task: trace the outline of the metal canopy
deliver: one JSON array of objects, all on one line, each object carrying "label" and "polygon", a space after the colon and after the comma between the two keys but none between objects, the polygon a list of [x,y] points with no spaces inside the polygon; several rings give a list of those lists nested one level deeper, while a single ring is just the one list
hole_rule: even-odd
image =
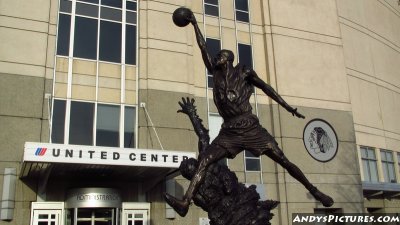
[{"label": "metal canopy", "polygon": [[362,183],[363,193],[364,197],[368,199],[381,199],[385,198],[387,199],[400,198],[400,184],[394,183],[378,183],[364,182]]}]

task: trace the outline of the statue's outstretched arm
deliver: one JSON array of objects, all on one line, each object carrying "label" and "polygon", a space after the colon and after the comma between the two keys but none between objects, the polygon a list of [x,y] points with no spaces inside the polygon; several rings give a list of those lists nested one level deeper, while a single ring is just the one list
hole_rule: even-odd
[{"label": "statue's outstretched arm", "polygon": [[201,155],[201,153],[205,151],[209,144],[210,139],[209,134],[207,129],[203,126],[202,121],[199,117],[197,113],[196,106],[194,105],[195,99],[191,99],[187,98],[182,98],[182,102],[178,102],[181,107],[181,109],[177,111],[183,113],[185,113],[189,117],[194,128],[194,130],[199,139],[198,145],[199,155]]},{"label": "statue's outstretched arm", "polygon": [[254,70],[248,69],[250,70],[246,72],[250,75],[248,75],[248,80],[255,86],[259,88],[267,95],[293,115],[299,118],[305,118],[303,115],[298,112],[297,113],[297,108],[294,108],[289,105],[271,86],[267,84],[262,80],[260,79]]},{"label": "statue's outstretched arm", "polygon": [[211,74],[212,72],[214,67],[212,58],[211,57],[207,49],[206,42],[199,28],[195,17],[193,13],[192,13],[190,17],[188,19],[194,27],[195,34],[196,36],[196,40],[200,49],[204,63],[207,69]]}]

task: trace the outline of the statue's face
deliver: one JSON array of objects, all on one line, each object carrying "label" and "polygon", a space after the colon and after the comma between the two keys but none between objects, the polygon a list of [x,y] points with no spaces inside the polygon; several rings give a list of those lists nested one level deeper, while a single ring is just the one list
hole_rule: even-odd
[{"label": "statue's face", "polygon": [[220,51],[217,55],[214,60],[215,60],[215,63],[217,67],[219,67],[228,63],[229,55],[230,54],[224,51]]}]

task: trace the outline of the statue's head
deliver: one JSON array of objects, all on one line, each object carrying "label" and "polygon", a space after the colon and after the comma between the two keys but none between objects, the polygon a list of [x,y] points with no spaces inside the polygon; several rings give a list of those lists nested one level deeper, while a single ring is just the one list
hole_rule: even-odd
[{"label": "statue's head", "polygon": [[179,169],[183,177],[189,180],[193,179],[192,178],[195,174],[198,167],[198,162],[197,160],[193,158],[189,158],[182,161],[180,166]]},{"label": "statue's head", "polygon": [[219,67],[228,63],[233,63],[234,59],[234,55],[232,51],[224,49],[223,49],[219,51],[215,58],[215,63],[217,67]]}]

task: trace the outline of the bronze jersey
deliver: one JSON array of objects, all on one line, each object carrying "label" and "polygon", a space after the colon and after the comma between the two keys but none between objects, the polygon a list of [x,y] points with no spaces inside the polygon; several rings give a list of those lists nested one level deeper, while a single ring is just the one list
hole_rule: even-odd
[{"label": "bronze jersey", "polygon": [[247,81],[247,77],[250,73],[250,69],[243,65],[238,64],[231,73],[226,76],[218,75],[220,76],[213,76],[214,85],[213,92],[214,102],[217,108],[219,113],[223,118],[225,122],[231,119],[241,115],[249,113],[252,111],[252,107],[250,104],[249,99],[251,96],[254,89],[253,85]]}]

